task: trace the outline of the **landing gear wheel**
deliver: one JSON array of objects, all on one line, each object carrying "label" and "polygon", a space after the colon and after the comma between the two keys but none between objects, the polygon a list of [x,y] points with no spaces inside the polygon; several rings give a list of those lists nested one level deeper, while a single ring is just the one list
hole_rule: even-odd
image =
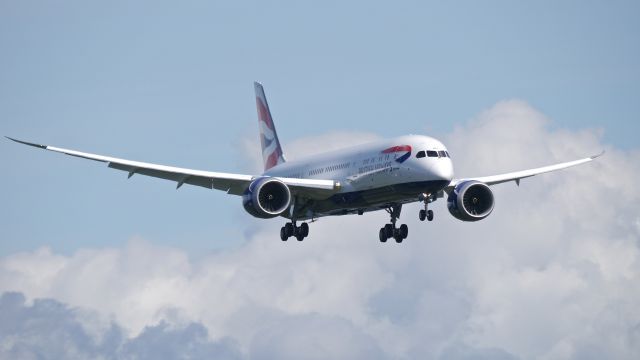
[{"label": "landing gear wheel", "polygon": [[385,224],[379,231],[379,239],[381,242],[385,242],[392,237],[397,243],[401,243],[408,235],[408,229],[407,225],[403,224],[398,228],[396,228],[396,224],[397,220],[400,216],[402,205],[400,204],[392,204],[388,207],[384,209],[390,214],[391,220],[389,224]]},{"label": "landing gear wheel", "polygon": [[404,239],[399,228],[395,228],[393,231],[393,236],[391,236],[395,239],[396,243],[401,243],[403,240]]},{"label": "landing gear wheel", "polygon": [[399,235],[404,239],[406,239],[408,235],[408,227],[406,224],[402,224],[399,229]]},{"label": "landing gear wheel", "polygon": [[299,226],[295,226],[295,219],[291,222],[287,223],[281,228],[280,233],[280,237],[282,241],[286,241],[290,237],[295,237],[299,241],[301,241],[307,237],[309,233],[309,227],[308,223],[303,223]]},{"label": "landing gear wheel", "polygon": [[282,227],[280,231],[280,237],[282,241],[287,241],[288,237],[286,231],[286,227]]},{"label": "landing gear wheel", "polygon": [[295,229],[292,223],[286,223],[284,227],[286,234],[287,237],[290,237],[295,235],[294,232]]},{"label": "landing gear wheel", "polygon": [[302,241],[305,237],[302,227],[294,227],[294,236],[298,241]]},{"label": "landing gear wheel", "polygon": [[385,243],[387,240],[388,239],[386,231],[384,227],[380,229],[379,234],[379,238],[380,242]]},{"label": "landing gear wheel", "polygon": [[433,211],[428,209],[429,202],[430,203],[436,201],[437,197],[432,194],[428,194],[424,193],[419,196],[420,200],[424,202],[424,209],[423,209],[419,211],[419,217],[420,221],[424,221],[425,219],[429,221],[432,221],[434,216]]},{"label": "landing gear wheel", "polygon": [[394,233],[394,228],[392,224],[385,224],[384,228],[385,234],[387,239],[393,237]]},{"label": "landing gear wheel", "polygon": [[309,233],[309,227],[308,223],[302,223],[300,227],[300,231],[303,238],[307,237]]}]

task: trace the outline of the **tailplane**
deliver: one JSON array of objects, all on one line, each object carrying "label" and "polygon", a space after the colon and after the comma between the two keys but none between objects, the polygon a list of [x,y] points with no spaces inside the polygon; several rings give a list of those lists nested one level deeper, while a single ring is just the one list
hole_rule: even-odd
[{"label": "tailplane", "polygon": [[285,158],[279,141],[262,85],[258,82],[254,82],[256,98],[256,103],[258,116],[264,166],[265,171],[277,165],[285,162]]}]

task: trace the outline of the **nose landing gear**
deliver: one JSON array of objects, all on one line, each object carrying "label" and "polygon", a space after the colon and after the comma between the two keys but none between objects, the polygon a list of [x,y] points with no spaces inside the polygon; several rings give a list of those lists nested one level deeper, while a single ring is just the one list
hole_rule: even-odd
[{"label": "nose landing gear", "polygon": [[433,211],[428,209],[428,204],[436,200],[435,199],[431,194],[424,194],[424,193],[419,196],[420,200],[424,202],[424,209],[419,210],[419,220],[423,222],[426,218],[428,221],[432,221],[434,217]]},{"label": "nose landing gear", "polygon": [[428,221],[432,221],[433,219],[433,211],[431,210],[423,209],[419,211],[419,217],[420,221],[424,221],[426,218]]},{"label": "nose landing gear", "polygon": [[390,214],[391,218],[391,223],[386,225],[379,230],[379,240],[384,243],[390,238],[394,238],[397,243],[401,243],[408,235],[408,226],[405,224],[401,224],[399,228],[396,228],[396,222],[400,215],[402,205],[398,205],[385,209]]}]

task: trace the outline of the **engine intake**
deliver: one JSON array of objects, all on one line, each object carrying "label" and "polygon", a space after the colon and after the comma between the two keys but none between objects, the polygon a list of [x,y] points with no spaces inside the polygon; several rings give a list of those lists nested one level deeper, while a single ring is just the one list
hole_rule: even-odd
[{"label": "engine intake", "polygon": [[247,212],[255,217],[262,218],[272,218],[280,215],[288,208],[291,201],[291,193],[289,187],[284,183],[276,178],[268,177],[262,177],[253,180],[243,195],[243,206]]},{"label": "engine intake", "polygon": [[494,196],[489,186],[481,182],[475,181],[466,181],[457,185],[449,195],[447,201],[447,206],[450,213],[459,220],[466,221],[477,221],[486,218],[492,211],[494,207]]}]

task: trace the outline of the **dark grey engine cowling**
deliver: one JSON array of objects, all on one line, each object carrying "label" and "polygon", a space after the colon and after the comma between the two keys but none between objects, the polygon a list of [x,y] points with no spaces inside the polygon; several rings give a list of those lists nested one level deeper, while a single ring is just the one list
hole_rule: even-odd
[{"label": "dark grey engine cowling", "polygon": [[259,218],[272,218],[281,215],[284,211],[288,209],[291,202],[291,193],[289,187],[284,183],[276,178],[268,177],[261,177],[252,181],[242,197],[244,209],[250,214]]},{"label": "dark grey engine cowling", "polygon": [[449,195],[447,201],[447,206],[450,213],[459,220],[466,221],[477,221],[486,218],[492,211],[494,207],[494,197],[492,192],[488,185],[478,181],[466,181],[456,185]]}]

